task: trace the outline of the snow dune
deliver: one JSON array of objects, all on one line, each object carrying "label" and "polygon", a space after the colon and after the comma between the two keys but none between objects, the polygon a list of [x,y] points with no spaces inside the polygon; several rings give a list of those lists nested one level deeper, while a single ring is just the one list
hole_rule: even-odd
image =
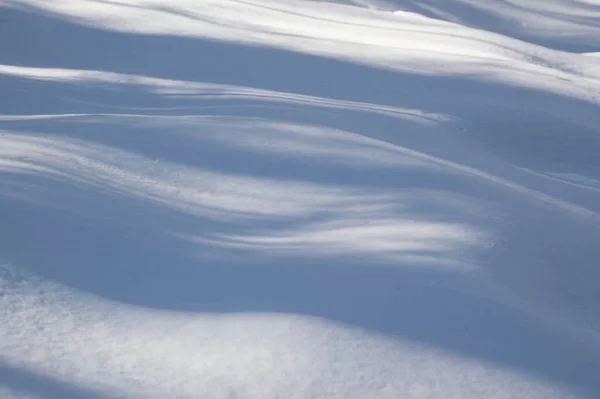
[{"label": "snow dune", "polygon": [[600,4],[592,0],[513,1],[430,0],[348,1],[256,0],[155,1],[145,0],[7,0],[0,5],[0,397],[13,398],[592,398],[600,396],[600,149],[600,59]]}]

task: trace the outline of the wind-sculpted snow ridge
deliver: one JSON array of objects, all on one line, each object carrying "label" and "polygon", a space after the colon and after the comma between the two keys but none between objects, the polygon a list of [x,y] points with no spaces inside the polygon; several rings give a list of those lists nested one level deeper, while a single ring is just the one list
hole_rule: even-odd
[{"label": "wind-sculpted snow ridge", "polygon": [[563,51],[584,52],[588,49],[598,49],[600,42],[600,3],[596,0],[550,0],[544,1],[530,0],[362,0],[319,0],[334,3],[355,5],[388,12],[410,12],[483,30],[495,32],[518,39]]},{"label": "wind-sculpted snow ridge", "polygon": [[0,392],[2,398],[540,398],[595,398],[600,396],[600,247],[600,58],[600,4],[594,0],[502,1],[448,0],[201,0],[8,0],[0,5]]}]

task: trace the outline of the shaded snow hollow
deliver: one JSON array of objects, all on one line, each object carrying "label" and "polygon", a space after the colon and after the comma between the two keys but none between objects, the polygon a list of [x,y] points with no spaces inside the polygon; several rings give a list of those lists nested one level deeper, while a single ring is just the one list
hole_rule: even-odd
[{"label": "shaded snow hollow", "polygon": [[600,2],[593,0],[360,0],[170,0],[10,0],[0,3],[0,398],[163,398],[440,398],[600,398],[600,57]]}]

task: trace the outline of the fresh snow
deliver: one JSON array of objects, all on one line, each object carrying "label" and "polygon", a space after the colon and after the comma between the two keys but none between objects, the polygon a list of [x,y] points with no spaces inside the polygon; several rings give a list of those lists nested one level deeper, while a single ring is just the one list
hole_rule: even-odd
[{"label": "fresh snow", "polygon": [[600,67],[600,3],[596,0],[202,0],[6,0],[0,3],[0,398],[162,398],[491,398],[600,398]]}]

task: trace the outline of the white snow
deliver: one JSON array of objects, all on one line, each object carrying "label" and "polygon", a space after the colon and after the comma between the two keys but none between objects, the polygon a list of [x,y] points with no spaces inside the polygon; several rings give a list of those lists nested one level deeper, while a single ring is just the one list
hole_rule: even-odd
[{"label": "white snow", "polygon": [[600,81],[600,5],[597,0],[419,0],[171,0],[10,0],[0,3],[0,398],[595,398],[600,396]]}]

